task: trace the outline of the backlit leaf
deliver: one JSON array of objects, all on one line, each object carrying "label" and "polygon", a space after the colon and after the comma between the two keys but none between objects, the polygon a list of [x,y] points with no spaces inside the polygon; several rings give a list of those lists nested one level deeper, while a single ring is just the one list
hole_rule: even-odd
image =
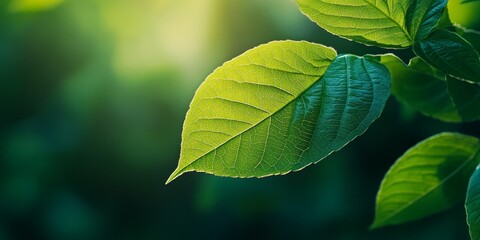
[{"label": "backlit leaf", "polygon": [[302,12],[321,27],[332,33],[348,39],[371,45],[375,45],[384,47],[401,48],[407,47],[413,44],[414,40],[421,39],[427,36],[441,17],[447,2],[446,0],[410,0],[388,1],[360,0],[346,0],[342,1],[324,0],[297,0]]},{"label": "backlit leaf", "polygon": [[284,41],[265,44],[253,49],[226,63],[211,74],[198,90],[192,102],[184,124],[182,147],[179,165],[167,182],[169,182],[183,173],[191,171],[205,172],[221,176],[240,177],[259,177],[282,174],[301,169],[328,156],[332,152],[338,150],[366,130],[371,123],[379,116],[389,95],[390,79],[387,69],[378,62],[370,59],[347,55],[336,57],[334,50],[320,45],[304,42]]},{"label": "backlit leaf", "polygon": [[396,162],[388,172],[383,180],[377,196],[375,220],[371,228],[376,228],[388,225],[398,224],[422,218],[449,208],[454,205],[463,201],[470,176],[480,160],[475,157],[480,148],[480,141],[476,138],[456,133],[442,133],[425,140],[410,149],[402,156]]}]

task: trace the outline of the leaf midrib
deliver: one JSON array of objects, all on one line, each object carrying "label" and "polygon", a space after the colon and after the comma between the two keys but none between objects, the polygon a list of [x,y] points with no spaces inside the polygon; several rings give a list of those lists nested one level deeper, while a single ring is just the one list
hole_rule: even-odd
[{"label": "leaf midrib", "polygon": [[[433,187],[426,191],[426,193],[418,197],[411,201],[406,205],[391,214],[382,221],[384,224],[397,215],[410,207],[415,203],[426,197],[450,180],[455,177],[455,175],[465,168],[471,161],[475,159],[478,154],[480,154],[480,146],[477,146],[477,148],[473,155],[454,171],[450,174],[443,180],[437,185]],[[380,226],[378,223],[374,224],[373,228]],[[479,144],[478,142],[477,145]]]}]

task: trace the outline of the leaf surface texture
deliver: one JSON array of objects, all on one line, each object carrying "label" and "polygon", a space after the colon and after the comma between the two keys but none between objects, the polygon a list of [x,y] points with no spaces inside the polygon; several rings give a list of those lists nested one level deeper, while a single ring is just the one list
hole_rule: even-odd
[{"label": "leaf surface texture", "polygon": [[375,45],[383,47],[400,48],[404,48],[412,45],[415,40],[425,38],[441,18],[447,2],[446,0],[345,0],[341,1],[333,0],[297,0],[301,11],[321,27],[334,34],[339,36],[369,45]]},{"label": "leaf surface texture", "polygon": [[297,170],[322,159],[332,152],[341,148],[357,136],[363,133],[380,114],[389,95],[390,77],[387,69],[378,62],[370,59],[347,55],[337,57],[332,49],[319,45],[305,42],[281,41],[259,46],[226,63],[209,76],[198,90],[192,102],[184,124],[181,154],[178,167],[168,180],[168,182],[185,172],[192,171],[206,172],[221,176],[240,177],[259,177],[282,174]]},{"label": "leaf surface texture", "polygon": [[402,156],[396,162],[387,173],[382,183],[377,196],[375,220],[371,228],[377,228],[387,225],[398,224],[422,218],[449,208],[455,204],[463,201],[470,176],[478,163],[479,159],[475,157],[480,148],[480,143],[477,138],[457,133],[442,133],[426,139],[410,149]]}]

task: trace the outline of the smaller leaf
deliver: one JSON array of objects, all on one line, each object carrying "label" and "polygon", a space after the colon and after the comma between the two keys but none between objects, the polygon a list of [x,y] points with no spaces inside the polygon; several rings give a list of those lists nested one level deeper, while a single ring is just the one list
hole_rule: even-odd
[{"label": "smaller leaf", "polygon": [[440,19],[446,7],[448,0],[420,0],[398,1],[345,0],[341,1],[323,0],[297,0],[300,10],[319,26],[336,35],[362,43],[369,45],[391,48],[403,48],[411,46],[415,41],[427,37]]},{"label": "smaller leaf", "polygon": [[381,61],[389,70],[392,77],[392,94],[401,102],[408,105],[423,114],[447,122],[461,122],[461,119],[454,104],[450,98],[445,79],[445,75],[429,65],[417,57],[412,59],[407,67],[399,58],[390,54],[381,56]]},{"label": "smaller leaf", "polygon": [[480,150],[480,142],[478,138],[456,133],[441,133],[425,140],[410,149],[402,156],[396,162],[388,172],[383,180],[377,196],[375,220],[371,228],[376,228],[416,220],[449,208],[454,205],[464,200],[465,193],[470,176],[480,159],[474,157]]},{"label": "smaller leaf", "polygon": [[304,14],[321,27],[335,35],[369,45],[373,45],[391,48],[405,48],[412,45],[413,39],[409,32],[405,23],[405,16],[409,3],[405,1],[391,2],[393,1],[371,1],[345,0],[341,1],[323,0],[297,0],[300,9]]},{"label": "smaller leaf", "polygon": [[468,121],[480,120],[480,85],[476,84],[469,83],[464,81],[458,81],[457,79],[450,77],[447,78],[449,92],[452,99],[455,104],[458,111],[463,120]]},{"label": "smaller leaf", "polygon": [[414,44],[414,49],[415,53],[428,63],[441,70],[446,74],[451,75],[457,78],[464,80],[476,82],[480,82],[480,57],[477,51],[473,48],[471,44],[457,34],[443,29],[438,29],[425,39]]},{"label": "smaller leaf", "polygon": [[[470,180],[468,187],[465,206],[467,217],[467,221],[469,228],[471,239],[480,239],[480,166],[477,167]],[[480,154],[478,154],[476,158],[480,158]]]},{"label": "smaller leaf", "polygon": [[432,30],[437,24],[442,16],[448,1],[446,0],[413,0],[410,5],[407,11],[406,18],[406,24],[409,30],[411,36],[415,36],[415,40],[420,40],[426,38],[430,34]]}]

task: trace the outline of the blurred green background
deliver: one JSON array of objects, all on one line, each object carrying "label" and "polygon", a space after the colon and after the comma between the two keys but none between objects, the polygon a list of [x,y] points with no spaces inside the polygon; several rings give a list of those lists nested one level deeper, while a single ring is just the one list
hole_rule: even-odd
[{"label": "blurred green background", "polygon": [[[462,206],[420,221],[370,232],[367,228],[373,219],[375,196],[381,180],[391,164],[408,148],[428,136],[443,131],[457,131],[480,137],[480,125],[476,123],[459,125],[443,123],[420,115],[391,98],[381,119],[377,120],[367,132],[344,149],[318,164],[285,176],[260,179],[230,179],[189,172],[166,187],[164,182],[177,165],[183,120],[196,88],[213,69],[246,50],[265,42],[284,39],[307,40],[335,47],[341,53],[382,53],[386,50],[365,46],[335,37],[319,28],[300,13],[293,0],[1,0],[0,5],[0,239],[258,239],[267,238],[290,239],[468,239],[464,210]],[[470,3],[462,6],[451,6],[458,21],[480,30],[479,3]],[[396,51],[405,61],[412,56],[411,50]]]}]

